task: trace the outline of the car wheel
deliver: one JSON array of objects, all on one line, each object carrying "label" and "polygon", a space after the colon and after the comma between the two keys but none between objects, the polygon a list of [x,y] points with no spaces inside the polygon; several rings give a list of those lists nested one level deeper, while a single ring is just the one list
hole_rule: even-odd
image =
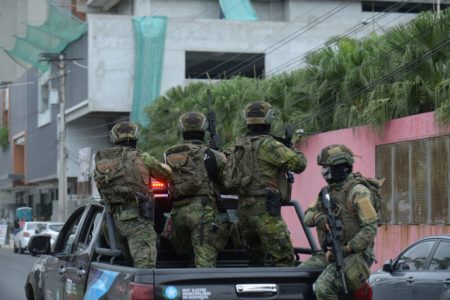
[{"label": "car wheel", "polygon": [[19,242],[19,248],[20,252],[19,250],[20,254],[24,254],[25,250],[25,248],[22,248],[21,244]]},{"label": "car wheel", "polygon": [[17,249],[16,245],[14,241],[14,253],[18,253],[18,247]]}]

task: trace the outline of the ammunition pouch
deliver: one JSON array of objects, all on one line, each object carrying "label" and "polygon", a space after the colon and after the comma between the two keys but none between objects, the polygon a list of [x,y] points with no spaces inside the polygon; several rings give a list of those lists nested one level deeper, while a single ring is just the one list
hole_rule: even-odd
[{"label": "ammunition pouch", "polygon": [[270,189],[266,189],[267,193],[266,204],[268,213],[273,216],[277,217],[281,216],[281,210],[282,202],[281,195],[278,191],[274,191]]},{"label": "ammunition pouch", "polygon": [[154,219],[155,204],[153,199],[148,196],[148,195],[143,193],[137,192],[135,195],[138,205],[139,216],[145,219],[147,219],[153,221]]},{"label": "ammunition pouch", "polygon": [[229,232],[229,218],[227,214],[225,213],[220,213],[215,217],[215,222],[211,224],[211,229],[210,240],[209,242],[213,245],[216,250],[223,250],[225,247],[227,243]]},{"label": "ammunition pouch", "polygon": [[366,261],[361,254],[354,254],[345,258],[344,274],[345,274],[347,286],[348,286],[349,290],[354,291],[358,290],[368,279],[370,275],[370,270],[368,265]]}]

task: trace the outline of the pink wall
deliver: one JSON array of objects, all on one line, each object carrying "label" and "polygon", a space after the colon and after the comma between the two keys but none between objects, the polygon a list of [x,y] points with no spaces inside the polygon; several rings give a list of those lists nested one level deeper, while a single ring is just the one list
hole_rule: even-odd
[{"label": "pink wall", "polygon": [[[354,171],[359,171],[366,176],[375,177],[375,147],[379,145],[420,139],[450,134],[450,128],[443,128],[436,125],[434,113],[430,112],[407,117],[390,121],[378,132],[367,126],[339,130],[318,134],[309,137],[297,147],[304,153],[308,160],[307,169],[301,174],[296,176],[293,190],[292,199],[300,201],[302,207],[305,211],[309,204],[314,200],[325,183],[320,174],[320,168],[316,163],[316,158],[321,149],[331,144],[346,144],[355,154],[355,160]],[[376,252],[378,263],[373,269],[380,267],[384,261],[395,256],[408,245],[420,237],[437,233],[450,233],[450,226],[431,226],[427,225],[409,226],[388,225],[379,228],[376,243]],[[294,224],[291,224],[293,219],[290,212],[284,212],[295,245],[307,245],[306,240],[298,231],[294,232]]]}]

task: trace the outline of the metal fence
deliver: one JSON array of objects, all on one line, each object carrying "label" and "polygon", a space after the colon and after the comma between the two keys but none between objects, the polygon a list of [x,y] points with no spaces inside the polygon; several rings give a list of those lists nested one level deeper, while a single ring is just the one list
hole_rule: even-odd
[{"label": "metal fence", "polygon": [[450,191],[449,187],[450,175],[450,135],[437,137],[392,144],[380,145],[376,147],[376,176],[382,178],[386,178],[382,191],[385,202],[385,213],[388,224],[450,224]]}]

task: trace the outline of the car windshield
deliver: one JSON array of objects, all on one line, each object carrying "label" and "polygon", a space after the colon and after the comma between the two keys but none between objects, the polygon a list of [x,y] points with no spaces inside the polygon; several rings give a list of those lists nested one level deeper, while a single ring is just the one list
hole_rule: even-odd
[{"label": "car windshield", "polygon": [[28,231],[29,230],[34,230],[38,229],[40,230],[44,230],[46,226],[45,225],[44,223],[28,223],[26,227]]},{"label": "car windshield", "polygon": [[49,229],[57,232],[60,232],[63,226],[62,224],[51,224],[50,226],[49,224]]}]

